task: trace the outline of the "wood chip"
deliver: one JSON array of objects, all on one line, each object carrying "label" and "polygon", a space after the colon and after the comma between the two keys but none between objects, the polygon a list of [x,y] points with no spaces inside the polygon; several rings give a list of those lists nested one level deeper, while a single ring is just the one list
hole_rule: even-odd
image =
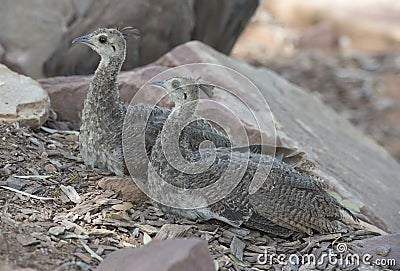
[{"label": "wood chip", "polygon": [[[331,240],[335,240],[341,237],[343,235],[340,233],[335,233],[331,234],[321,235],[309,237],[303,238],[303,240],[314,243],[317,243],[323,241]],[[298,242],[300,242],[299,240]]]},{"label": "wood chip", "polygon": [[143,235],[143,244],[146,245],[152,241],[152,239],[148,234],[144,232]]},{"label": "wood chip", "polygon": [[118,204],[122,203],[122,200],[106,198],[100,198],[96,200],[96,204],[99,205],[105,205]]},{"label": "wood chip", "polygon": [[28,246],[40,243],[41,242],[37,239],[31,236],[23,234],[17,234],[16,237],[17,241],[23,246]]},{"label": "wood chip", "polygon": [[238,238],[235,236],[234,236],[230,245],[230,250],[231,252],[235,257],[241,261],[243,260],[243,253],[245,246],[246,246],[244,242],[243,242]]},{"label": "wood chip", "polygon": [[85,249],[90,255],[91,257],[96,259],[100,261],[101,261],[104,259],[101,257],[92,250],[88,245],[83,242],[85,241],[80,240],[80,241],[82,245]]},{"label": "wood chip", "polygon": [[111,208],[117,211],[126,211],[132,208],[133,207],[132,203],[128,202],[124,202],[120,204],[116,204],[112,206],[111,207]]},{"label": "wood chip", "polygon": [[70,186],[68,186],[60,185],[60,188],[65,195],[74,203],[78,204],[82,202],[82,200],[78,193],[77,192],[74,187]]},{"label": "wood chip", "polygon": [[92,257],[89,256],[83,253],[77,252],[73,254],[76,256],[84,262],[88,264],[92,261]]},{"label": "wood chip", "polygon": [[236,234],[240,236],[248,236],[246,235],[250,234],[250,230],[245,228],[230,227],[229,230],[231,232]]},{"label": "wood chip", "polygon": [[110,226],[128,228],[133,228],[136,226],[132,223],[127,221],[123,221],[110,218],[107,218],[103,220],[97,220],[99,219],[93,220],[92,224],[97,225],[95,224],[99,225]]},{"label": "wood chip", "polygon": [[81,235],[81,234],[85,235],[89,235],[89,232],[85,229],[79,225],[70,221],[66,220],[62,220],[61,223],[64,226],[69,230],[73,229],[76,234]]},{"label": "wood chip", "polygon": [[73,233],[67,233],[63,235],[60,235],[59,238],[62,239],[89,239],[89,236],[85,235],[81,235]]},{"label": "wood chip", "polygon": [[138,228],[143,232],[151,235],[158,233],[160,229],[149,225],[135,224],[134,226]]},{"label": "wood chip", "polygon": [[162,240],[178,238],[185,237],[190,228],[191,230],[192,226],[188,225],[168,224],[164,224],[166,225],[163,225],[159,232],[156,234],[155,239]]},{"label": "wood chip", "polygon": [[1,185],[0,187],[4,189],[12,191],[18,193],[17,196],[18,194],[27,196],[35,199],[42,200],[53,200],[56,198],[51,198],[38,196],[27,193],[26,192],[11,188],[11,187]]},{"label": "wood chip", "polygon": [[105,236],[114,235],[115,233],[116,232],[106,229],[94,229],[89,232],[90,237],[91,236]]}]

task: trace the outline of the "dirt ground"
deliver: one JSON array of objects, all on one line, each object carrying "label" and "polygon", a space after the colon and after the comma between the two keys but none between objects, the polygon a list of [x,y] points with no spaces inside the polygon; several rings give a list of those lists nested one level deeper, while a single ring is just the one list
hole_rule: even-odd
[{"label": "dirt ground", "polygon": [[[348,243],[354,240],[367,238],[375,235],[362,230],[354,233],[324,235],[296,240],[285,240],[278,238],[272,238],[258,231],[232,228],[217,222],[197,223],[179,219],[164,213],[150,204],[136,191],[129,190],[129,184],[124,192],[122,183],[133,181],[110,176],[108,172],[86,169],[80,157],[76,135],[70,134],[49,133],[22,128],[15,124],[0,123],[0,204],[1,208],[0,225],[0,270],[18,270],[18,268],[33,268],[37,270],[93,270],[106,255],[120,248],[141,246],[154,238],[162,238],[163,225],[170,224],[177,229],[171,233],[181,237],[198,237],[208,242],[209,249],[220,270],[281,270],[282,265],[275,263],[259,264],[257,258],[266,251],[277,253],[302,255],[308,253],[319,255],[324,252],[335,251],[335,245],[339,241]],[[320,270],[335,270],[335,265],[325,262],[316,268]],[[342,270],[354,270],[355,266],[347,266]],[[373,270],[388,270],[375,266]],[[118,190],[106,189],[119,186]],[[301,265],[292,266],[296,271]],[[9,190],[4,187],[12,187],[14,191]]]}]

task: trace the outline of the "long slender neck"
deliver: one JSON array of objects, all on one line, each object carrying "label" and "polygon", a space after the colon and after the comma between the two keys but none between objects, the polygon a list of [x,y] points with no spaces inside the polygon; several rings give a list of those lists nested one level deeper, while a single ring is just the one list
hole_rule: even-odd
[{"label": "long slender neck", "polygon": [[183,104],[176,104],[171,114],[171,117],[175,119],[173,120],[182,124],[193,119],[198,105],[198,100],[192,100],[194,101],[190,101]]},{"label": "long slender neck", "polygon": [[120,98],[117,83],[117,77],[121,69],[122,64],[125,56],[121,55],[122,56],[111,57],[107,58],[103,57],[102,58],[90,85],[88,94],[87,98],[89,103],[93,103],[98,106],[108,104],[108,106],[113,105],[120,104]]}]

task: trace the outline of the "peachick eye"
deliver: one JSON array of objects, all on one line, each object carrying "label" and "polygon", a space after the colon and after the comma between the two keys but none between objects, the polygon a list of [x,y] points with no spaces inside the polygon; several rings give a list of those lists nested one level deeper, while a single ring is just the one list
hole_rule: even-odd
[{"label": "peachick eye", "polygon": [[178,88],[180,86],[180,82],[178,80],[174,80],[172,83],[172,87],[174,88]]},{"label": "peachick eye", "polygon": [[100,36],[98,40],[99,40],[100,43],[104,43],[107,42],[107,37],[105,36]]}]

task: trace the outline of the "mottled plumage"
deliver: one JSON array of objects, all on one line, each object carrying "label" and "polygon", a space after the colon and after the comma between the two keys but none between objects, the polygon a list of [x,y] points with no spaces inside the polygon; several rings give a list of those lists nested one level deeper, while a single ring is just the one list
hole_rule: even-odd
[{"label": "mottled plumage", "polygon": [[88,35],[77,38],[73,42],[78,42],[85,43],[93,49],[101,56],[101,60],[90,85],[82,114],[82,122],[79,139],[81,155],[85,163],[91,167],[106,168],[118,175],[122,176],[126,170],[123,162],[122,141],[122,137],[121,133],[126,109],[121,103],[117,83],[117,76],[120,71],[123,62],[125,58],[125,51],[126,43],[122,33],[114,29],[99,29]]},{"label": "mottled plumage", "polygon": [[[131,175],[143,181],[147,181],[148,165],[147,157],[151,156],[152,166],[172,184],[182,187],[190,188],[206,186],[224,173],[229,162],[241,167],[249,162],[246,172],[239,183],[225,199],[201,209],[183,210],[170,208],[169,210],[191,219],[208,219],[215,218],[235,226],[244,225],[282,236],[287,236],[294,232],[304,232],[310,234],[314,231],[319,232],[329,232],[338,231],[344,228],[342,221],[351,217],[350,213],[324,191],[321,183],[306,175],[299,173],[291,166],[278,159],[266,156],[273,165],[271,172],[261,189],[253,195],[248,194],[249,183],[258,165],[258,161],[261,157],[259,153],[265,153],[258,145],[251,146],[250,161],[245,147],[236,147],[231,159],[229,155],[231,143],[227,137],[212,127],[210,123],[202,119],[196,120],[186,127],[180,135],[179,150],[190,162],[200,161],[201,155],[198,147],[203,140],[211,140],[217,148],[216,160],[206,173],[191,176],[170,168],[161,152],[157,149],[161,138],[160,132],[171,113],[169,109],[142,104],[126,107],[121,104],[117,84],[117,76],[125,57],[126,42],[121,32],[115,29],[99,29],[89,35],[77,38],[73,41],[87,44],[102,57],[90,86],[82,115],[82,124],[80,136],[80,148],[84,162],[89,166],[108,169],[118,175],[127,174],[127,167],[124,160],[122,144],[124,140],[129,143],[145,133],[144,141],[125,145],[125,157],[131,158],[127,162]],[[168,195],[162,188],[158,187],[160,193],[171,202],[179,200]],[[143,152],[138,145],[144,145]],[[124,137],[121,135],[125,124]],[[211,150],[203,150],[206,155]]]},{"label": "mottled plumage", "polygon": [[[101,60],[90,85],[82,114],[82,122],[79,140],[81,155],[86,165],[109,170],[117,175],[121,176],[128,173],[123,154],[122,142],[123,138],[122,133],[125,119],[125,138],[128,142],[125,149],[134,160],[128,161],[131,175],[139,180],[145,180],[147,175],[147,159],[150,155],[152,147],[158,134],[171,111],[165,108],[141,104],[127,107],[121,103],[117,82],[117,76],[125,59],[126,42],[124,35],[116,29],[101,28],[88,35],[76,38],[73,42],[85,43],[100,55]],[[230,140],[216,130],[208,122],[197,121],[185,129],[184,134],[190,135],[186,141],[194,148],[199,148],[197,143],[207,139],[213,141],[218,146],[230,146]],[[145,132],[145,153],[139,147],[132,143],[133,139],[137,138]]]},{"label": "mottled plumage", "polygon": [[[183,141],[179,141],[179,151],[189,163],[184,170],[177,170],[175,165],[171,165],[166,158],[164,141],[175,135],[176,128],[181,126],[193,117],[198,102],[188,103],[198,99],[198,86],[189,79],[181,78],[172,78],[165,81],[165,86],[176,106],[165,122],[166,126],[157,138],[151,156],[151,165],[155,171],[149,171],[149,183],[150,189],[167,200],[169,206],[181,206],[179,197],[172,193],[168,193],[168,184],[185,189],[196,189],[209,186],[221,178],[227,171],[229,165],[234,165],[227,182],[239,181],[235,188],[224,198],[203,208],[193,209],[186,209],[160,206],[165,210],[187,218],[200,220],[217,219],[235,226],[244,225],[277,235],[286,237],[296,232],[310,234],[315,232],[326,233],[343,231],[352,228],[346,224],[355,222],[352,214],[335,199],[328,194],[323,183],[295,170],[294,166],[268,155],[254,153],[261,152],[259,146],[252,146],[253,153],[246,152],[238,148],[219,147],[215,149],[216,158],[210,167],[201,173],[193,174],[187,172],[193,162],[201,161],[201,154],[205,157],[212,157],[213,149],[194,150],[187,148],[188,144]],[[259,190],[253,194],[249,193],[250,184],[257,169],[264,168],[267,172],[270,165],[272,165],[270,173]],[[221,185],[219,191],[210,190],[204,190],[202,194],[195,194],[193,202],[207,202],[213,193],[221,193],[226,185]],[[179,80],[181,87],[172,87],[171,81]],[[166,183],[155,182],[157,176],[161,177]],[[239,172],[241,168],[245,168],[244,176],[240,176]],[[173,156],[179,155],[175,152]]]}]

